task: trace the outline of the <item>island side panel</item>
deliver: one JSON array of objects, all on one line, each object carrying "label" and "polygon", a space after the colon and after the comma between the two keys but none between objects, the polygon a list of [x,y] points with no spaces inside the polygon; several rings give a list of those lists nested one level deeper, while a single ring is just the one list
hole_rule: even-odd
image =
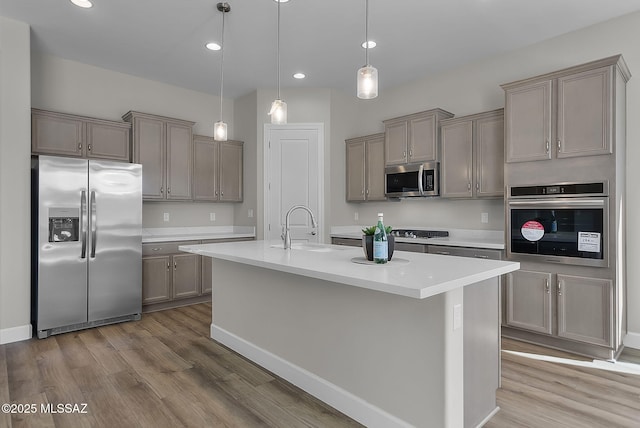
[{"label": "island side panel", "polygon": [[[463,330],[445,329],[446,320],[452,319],[452,304],[462,304],[462,293],[452,293],[445,304],[445,293],[426,299],[414,299],[222,260],[214,259],[212,332],[226,332],[315,375],[385,412],[398,418],[398,427],[404,422],[418,427],[459,426],[451,417],[452,413],[463,414],[463,393],[460,381],[446,386],[446,376],[464,371],[462,354],[446,351],[462,348]],[[328,403],[370,426],[385,425],[340,407],[340,403]],[[291,381],[284,369],[279,373],[275,367],[266,367]],[[224,342],[224,334],[214,338]],[[234,343],[225,343],[233,349]],[[305,384],[297,384],[305,390]]]}]

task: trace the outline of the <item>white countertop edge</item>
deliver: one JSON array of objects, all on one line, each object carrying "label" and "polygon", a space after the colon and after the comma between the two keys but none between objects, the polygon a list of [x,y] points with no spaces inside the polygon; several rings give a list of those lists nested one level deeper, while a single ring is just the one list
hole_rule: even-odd
[{"label": "white countertop edge", "polygon": [[[219,251],[205,250],[188,245],[181,245],[178,250],[201,255],[274,270],[358,287],[418,299],[424,299],[439,294],[518,270],[520,266],[518,262],[499,262],[502,266],[494,268],[467,276],[420,288],[409,288],[404,286],[386,283],[370,279],[358,278],[341,275],[330,272],[299,267],[242,256],[230,254]],[[452,257],[428,254],[423,256],[436,257]]]},{"label": "white countertop edge", "polygon": [[203,234],[181,235],[147,236],[148,237],[143,236],[142,243],[174,242],[179,241],[210,240],[223,239],[246,238],[252,239],[255,238],[255,234],[231,233],[219,233],[215,234]]},{"label": "white countertop edge", "polygon": [[[458,238],[449,236],[451,237],[435,238],[411,238],[395,237],[395,242],[422,244],[444,246],[449,246],[475,248],[505,250],[505,245],[503,241],[497,241],[490,238],[483,239],[481,238],[466,238],[460,237]],[[331,233],[329,237],[353,239],[360,239],[363,233],[355,233],[339,232],[337,233]]]},{"label": "white countertop edge", "polygon": [[255,227],[251,226],[198,226],[194,227],[178,227],[156,228],[143,228],[142,233],[142,243],[170,242],[181,241],[219,239],[244,238],[256,238]]}]

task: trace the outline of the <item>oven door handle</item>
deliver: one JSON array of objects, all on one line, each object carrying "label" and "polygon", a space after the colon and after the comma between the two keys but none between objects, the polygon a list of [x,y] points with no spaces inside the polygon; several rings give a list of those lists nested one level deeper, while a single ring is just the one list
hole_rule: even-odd
[{"label": "oven door handle", "polygon": [[419,167],[418,178],[418,186],[419,192],[421,196],[424,196],[423,181],[424,165],[422,164],[421,163]]},{"label": "oven door handle", "polygon": [[509,207],[517,208],[522,207],[548,207],[561,208],[565,207],[570,208],[578,208],[583,207],[587,208],[596,207],[603,207],[607,206],[606,197],[604,198],[577,198],[554,200],[539,199],[533,200],[518,200],[516,201],[512,200],[508,202]]}]

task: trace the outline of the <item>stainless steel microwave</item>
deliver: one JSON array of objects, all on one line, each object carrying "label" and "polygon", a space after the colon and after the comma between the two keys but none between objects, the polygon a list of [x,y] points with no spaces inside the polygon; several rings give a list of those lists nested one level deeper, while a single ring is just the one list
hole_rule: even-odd
[{"label": "stainless steel microwave", "polygon": [[439,195],[439,162],[429,162],[427,163],[404,165],[390,166],[385,169],[385,193],[387,197],[395,198],[414,197],[430,197]]}]

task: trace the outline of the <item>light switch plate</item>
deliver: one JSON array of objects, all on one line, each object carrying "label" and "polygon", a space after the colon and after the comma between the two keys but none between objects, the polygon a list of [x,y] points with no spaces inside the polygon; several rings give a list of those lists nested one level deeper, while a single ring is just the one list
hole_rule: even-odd
[{"label": "light switch plate", "polygon": [[488,223],[489,219],[488,221],[488,213],[481,213],[481,223]]},{"label": "light switch plate", "polygon": [[168,222],[170,221],[170,217],[169,213],[165,213],[164,212],[163,217],[164,222]]},{"label": "light switch plate", "polygon": [[215,212],[211,212],[210,215],[210,221],[214,222],[216,220],[216,216]]},{"label": "light switch plate", "polygon": [[358,221],[359,219],[359,212],[354,212],[354,221]]},{"label": "light switch plate", "polygon": [[254,210],[252,209],[248,209],[248,218],[253,218],[254,216]]}]

